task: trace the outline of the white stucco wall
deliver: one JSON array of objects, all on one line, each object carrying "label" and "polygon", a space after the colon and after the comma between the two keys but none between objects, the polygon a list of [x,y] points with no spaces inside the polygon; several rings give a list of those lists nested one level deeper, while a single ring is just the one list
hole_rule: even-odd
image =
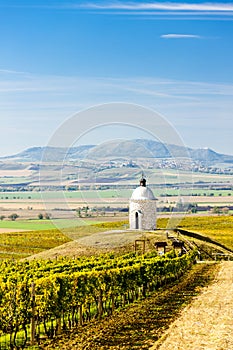
[{"label": "white stucco wall", "polygon": [[[135,200],[131,199],[130,201],[129,212],[129,221],[130,229],[151,230],[157,229],[156,228],[156,217],[157,219],[156,210],[156,200]],[[136,216],[136,212],[137,214],[138,218],[137,220]],[[136,225],[136,221],[138,221],[138,225]]]}]

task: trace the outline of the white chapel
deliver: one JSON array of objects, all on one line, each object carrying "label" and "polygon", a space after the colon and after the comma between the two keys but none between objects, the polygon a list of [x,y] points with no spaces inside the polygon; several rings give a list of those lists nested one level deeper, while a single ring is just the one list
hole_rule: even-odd
[{"label": "white chapel", "polygon": [[130,199],[129,210],[129,223],[130,229],[149,230],[156,230],[156,220],[157,216],[156,209],[156,199],[152,191],[146,184],[146,180],[143,175],[140,181],[140,186],[134,190]]}]

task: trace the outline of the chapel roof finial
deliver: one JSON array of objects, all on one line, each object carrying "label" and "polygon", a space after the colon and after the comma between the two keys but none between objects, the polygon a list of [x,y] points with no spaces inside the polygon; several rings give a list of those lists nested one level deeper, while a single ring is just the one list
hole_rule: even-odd
[{"label": "chapel roof finial", "polygon": [[140,186],[146,187],[146,180],[144,176],[144,174],[142,171],[142,176],[140,182]]}]

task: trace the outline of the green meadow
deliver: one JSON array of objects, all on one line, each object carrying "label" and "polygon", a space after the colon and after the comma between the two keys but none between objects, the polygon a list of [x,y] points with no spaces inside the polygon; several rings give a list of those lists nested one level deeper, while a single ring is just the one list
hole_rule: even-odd
[{"label": "green meadow", "polygon": [[[97,190],[91,189],[91,190],[61,191],[50,191],[38,192],[34,191],[28,192],[0,192],[0,202],[2,201],[7,202],[8,200],[17,202],[19,200],[23,200],[29,204],[30,204],[30,201],[52,200],[63,199],[69,200],[70,199],[89,199],[126,198],[124,199],[130,198],[133,190],[127,189],[105,189]],[[219,189],[221,190],[212,189],[186,188],[179,188],[179,185],[175,188],[163,187],[165,188],[151,186],[156,196],[179,196],[177,195],[186,196],[209,196],[213,197],[224,196],[232,196],[232,191],[228,189]]]},{"label": "green meadow", "polygon": [[30,231],[45,230],[49,230],[57,228],[55,227],[63,228],[67,228],[77,226],[89,225],[94,224],[100,222],[86,219],[85,220],[76,218],[78,219],[65,219],[43,220],[20,220],[10,221],[6,220],[0,221],[0,228],[4,229],[25,230]]}]

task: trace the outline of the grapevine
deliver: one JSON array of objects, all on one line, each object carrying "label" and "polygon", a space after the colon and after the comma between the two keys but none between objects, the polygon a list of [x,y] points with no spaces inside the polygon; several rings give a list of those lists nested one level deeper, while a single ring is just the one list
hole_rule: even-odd
[{"label": "grapevine", "polygon": [[[56,261],[48,260],[25,261],[21,262],[2,261],[0,271],[0,335],[6,334],[10,335],[9,348],[15,349],[19,348],[23,349],[28,343],[31,322],[35,325],[35,331],[31,332],[31,344],[39,340],[41,335],[52,338],[64,330],[79,326],[93,318],[100,318],[113,312],[117,307],[125,305],[139,298],[143,298],[149,293],[162,285],[177,279],[195,262],[196,252],[193,251],[180,257],[172,253],[168,253],[161,257],[151,253],[141,256],[134,253],[114,257],[111,253],[94,258],[83,257],[78,259],[62,258]],[[21,335],[20,348],[19,344],[19,333]]]}]

